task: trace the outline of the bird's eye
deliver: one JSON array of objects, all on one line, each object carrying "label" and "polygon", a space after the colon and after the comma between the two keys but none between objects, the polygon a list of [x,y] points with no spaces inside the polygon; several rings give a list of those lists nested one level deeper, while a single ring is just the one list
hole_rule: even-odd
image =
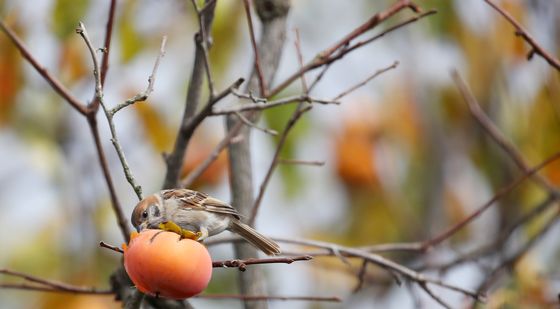
[{"label": "bird's eye", "polygon": [[148,217],[148,212],[147,211],[143,211],[142,214],[142,218],[144,218],[144,219]]}]

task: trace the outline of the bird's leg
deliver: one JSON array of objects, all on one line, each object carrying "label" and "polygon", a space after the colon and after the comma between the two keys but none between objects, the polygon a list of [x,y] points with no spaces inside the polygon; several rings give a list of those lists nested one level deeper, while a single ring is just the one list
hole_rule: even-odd
[{"label": "bird's leg", "polygon": [[207,228],[203,226],[201,226],[200,229],[201,230],[197,233],[198,235],[197,241],[201,242],[209,236],[209,233]]},{"label": "bird's leg", "polygon": [[169,231],[177,234],[181,236],[181,239],[185,238],[195,240],[195,241],[199,239],[202,235],[202,233],[200,232],[194,232],[187,229],[182,228],[174,222],[172,221],[166,221],[166,222],[159,223],[158,228],[165,231]]}]

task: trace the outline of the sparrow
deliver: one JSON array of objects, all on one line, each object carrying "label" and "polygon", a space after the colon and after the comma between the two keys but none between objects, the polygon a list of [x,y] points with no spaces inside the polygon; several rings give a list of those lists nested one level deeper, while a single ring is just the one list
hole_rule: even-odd
[{"label": "sparrow", "polygon": [[230,205],[218,199],[211,197],[204,193],[187,189],[170,189],[155,193],[143,199],[135,206],[131,218],[131,222],[138,232],[147,229],[160,229],[174,232],[186,238],[202,241],[208,237],[218,234],[226,230],[237,234],[268,255],[276,255],[280,253],[280,248],[275,242],[259,233],[251,227],[241,222],[239,213]]}]

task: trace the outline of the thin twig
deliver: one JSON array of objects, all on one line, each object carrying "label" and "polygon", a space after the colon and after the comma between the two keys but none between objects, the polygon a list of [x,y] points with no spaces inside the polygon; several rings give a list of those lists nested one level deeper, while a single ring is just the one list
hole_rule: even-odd
[{"label": "thin twig", "polygon": [[291,159],[287,159],[279,158],[278,160],[280,164],[288,164],[299,165],[318,166],[323,166],[325,165],[325,161],[313,161],[305,160]]},{"label": "thin twig", "polygon": [[485,278],[477,290],[483,292],[489,289],[492,284],[499,276],[503,271],[508,270],[513,270],[518,261],[532,248],[536,245],[539,240],[542,240],[543,236],[559,221],[558,211],[551,215],[548,219],[543,225],[539,231],[533,236],[522,246],[514,253],[505,259],[489,274]]},{"label": "thin twig", "polygon": [[399,64],[399,63],[400,62],[396,61],[391,65],[382,69],[378,70],[368,77],[363,81],[359,83],[340,93],[339,95],[332,99],[332,101],[340,101],[340,99],[356,90],[365,85],[370,81],[377,77],[378,76],[388,71],[396,68]]},{"label": "thin twig", "polygon": [[235,91],[232,91],[232,94],[238,98],[242,99],[249,100],[254,103],[267,103],[268,101],[266,98],[260,97],[255,96],[250,90],[249,93],[250,94],[244,94],[237,90],[233,90]]},{"label": "thin twig", "polygon": [[503,247],[514,232],[527,224],[536,217],[551,207],[558,199],[558,197],[552,195],[548,195],[547,198],[538,205],[517,219],[513,223],[503,230],[495,240],[485,246],[475,249],[470,252],[464,253],[452,260],[437,264],[429,263],[431,264],[418,267],[415,269],[425,269],[436,270],[441,272],[445,272],[452,268],[467,262],[470,262],[495,253]]},{"label": "thin twig", "polygon": [[209,58],[208,51],[210,44],[210,38],[205,21],[206,15],[203,15],[199,9],[196,0],[191,0],[193,6],[197,14],[200,30],[198,34],[200,41],[200,46],[203,52],[203,58],[207,80],[209,90],[211,101],[215,95],[214,90],[214,83],[211,71]]},{"label": "thin twig", "polygon": [[[427,250],[433,246],[442,242],[450,237],[473,220],[479,216],[503,196],[510,192],[519,185],[526,179],[535,175],[541,169],[552,162],[560,158],[560,153],[556,153],[539,164],[532,168],[528,167],[518,152],[498,133],[494,131],[488,131],[493,137],[520,166],[523,171],[523,175],[511,183],[499,190],[489,201],[458,223],[437,236],[423,243],[423,249]],[[453,76],[460,90],[471,109],[473,109],[477,118],[482,125],[488,130],[488,128],[494,128],[490,121],[482,117],[476,112],[478,104],[456,71]],[[558,195],[557,190],[552,186],[543,178],[538,181],[551,195]]]},{"label": "thin twig", "polygon": [[0,21],[0,26],[1,30],[5,33],[18,49],[22,55],[36,70],[59,95],[63,98],[76,110],[83,115],[87,115],[87,109],[83,103],[78,99],[71,94],[69,90],[52,75],[50,74],[48,70],[44,67],[33,57],[28,49],[23,42],[10,28],[5,25],[3,21]]},{"label": "thin twig", "polygon": [[356,293],[361,290],[364,285],[365,280],[365,276],[367,272],[367,269],[368,261],[364,259],[362,262],[362,264],[359,271],[357,275],[358,281],[357,285],[356,286],[353,290],[353,293]]},{"label": "thin twig", "polygon": [[[296,38],[294,43],[296,51],[297,57],[301,72],[300,78],[302,85],[303,92],[306,96],[307,95],[309,94],[309,90],[306,79],[305,78],[305,71],[301,70],[304,67],[303,56],[301,49],[301,41],[300,36],[299,29],[295,28],[295,34]],[[338,100],[334,100],[332,101],[336,101]]]},{"label": "thin twig", "polygon": [[268,169],[264,179],[259,188],[258,194],[256,198],[248,221],[250,225],[254,224],[257,215],[268,184],[275,169],[279,162],[279,157],[282,149],[287,139],[288,134],[297,122],[302,115],[313,108],[311,104],[304,106],[300,104],[289,120],[284,129],[281,135],[275,152],[271,163]]},{"label": "thin twig", "polygon": [[332,63],[329,63],[325,65],[324,64],[323,68],[319,74],[318,74],[310,85],[309,88],[309,92],[311,92],[318,84],[322,79],[331,66]]},{"label": "thin twig", "polygon": [[28,291],[50,292],[59,293],[81,294],[96,295],[112,295],[115,293],[110,289],[100,289],[93,287],[80,287],[82,286],[69,287],[65,289],[55,288],[41,285],[21,283],[21,284],[0,283],[0,289],[12,289]]},{"label": "thin twig", "polygon": [[[103,86],[101,82],[99,65],[93,45],[90,40],[84,25],[80,23],[76,31],[84,40],[90,52],[92,58],[94,69],[94,75],[96,86],[96,96],[99,102],[102,107],[107,119],[112,137],[111,141],[116,151],[121,163],[126,179],[132,187],[140,201],[143,198],[142,193],[142,189],[140,185],[138,185],[131,171],[117,136],[113,118],[114,115],[120,108],[112,113],[105,105],[103,97]],[[152,75],[149,79],[148,89],[144,92],[148,94],[153,90],[153,83],[155,80],[155,75],[160,59],[164,53],[160,53],[156,61]],[[164,51],[166,40],[165,36],[162,41],[161,51]]]},{"label": "thin twig", "polygon": [[112,31],[114,23],[114,19],[116,10],[116,0],[111,0],[111,2],[108,15],[109,17],[106,25],[105,40],[104,39],[103,54],[100,70],[101,74],[101,84],[104,85],[109,66],[109,57],[112,38]]},{"label": "thin twig", "polygon": [[[250,225],[254,224],[257,215],[268,184],[276,167],[279,163],[279,157],[288,135],[291,130],[300,118],[305,112],[310,110],[312,106],[309,101],[300,101],[298,104],[296,109],[288,121],[281,135],[269,168],[259,188],[259,191],[251,210],[251,215],[248,221]],[[295,45],[300,65],[303,69],[303,57],[301,51],[299,33],[296,29],[296,40]],[[304,92],[304,96],[308,98],[308,87],[305,78],[305,71],[301,69],[301,75],[302,87]]]},{"label": "thin twig", "polygon": [[[181,125],[179,136],[182,136],[185,140],[189,140],[192,136],[197,128],[203,120],[211,114],[214,105],[228,95],[232,93],[233,90],[238,88],[244,81],[244,78],[240,78],[231,85],[226,89],[214,97],[209,99],[205,107],[197,114],[186,122]],[[174,173],[170,173],[169,168],[173,165],[179,162],[183,162],[183,158],[177,162],[174,156],[178,155],[181,151],[173,151],[172,156],[167,159],[168,165],[168,175],[172,175]],[[170,185],[178,181],[167,183],[167,179],[165,184]],[[186,148],[182,149],[186,151]],[[179,184],[175,184],[174,187]],[[178,149],[176,144],[176,149]]]},{"label": "thin twig", "polygon": [[96,115],[92,113],[87,115],[88,122],[98,157],[99,162],[109,193],[113,210],[117,219],[117,223],[126,242],[130,241],[130,229],[128,220],[125,216],[117,196],[110,171],[109,170],[108,164],[100,137],[98,127]]},{"label": "thin twig", "polygon": [[204,294],[202,295],[195,296],[196,298],[211,299],[217,300],[224,299],[236,299],[248,301],[306,301],[335,302],[341,302],[342,300],[338,297],[330,297],[308,296],[287,296],[265,295],[247,295],[225,294]]},{"label": "thin twig", "polygon": [[[387,9],[374,15],[367,21],[353,30],[347,35],[332,46],[317,54],[315,58],[306,64],[301,68],[292,74],[277,86],[269,91],[268,97],[274,96],[287,87],[297,79],[304,73],[323,66],[341,58],[353,50],[346,48],[353,40],[372,29],[381,23],[404,9],[411,8],[418,12],[418,8],[408,0],[400,0]],[[427,16],[435,13],[436,12],[431,10],[429,14],[423,13],[419,14],[411,20],[407,21],[406,25]],[[363,44],[355,48],[365,45]]]},{"label": "thin twig", "polygon": [[108,244],[103,241],[102,240],[99,244],[100,247],[106,248],[122,254],[124,253],[124,250],[119,247]]},{"label": "thin twig", "polygon": [[[7,269],[0,269],[0,274],[16,277],[35,284],[39,284],[41,286],[34,285],[30,286],[28,285],[24,287],[20,284],[21,289],[29,289],[32,287],[43,287],[52,289],[57,292],[83,293],[94,294],[108,294],[109,292],[92,287],[77,286],[53,280],[45,279],[31,275]],[[9,288],[16,288],[14,285]]]},{"label": "thin twig", "polygon": [[[205,42],[201,39],[208,37],[202,34],[207,29],[211,29],[214,13],[216,6],[216,1],[211,0],[207,0],[205,6],[199,11],[194,2],[198,17],[203,19],[202,26],[194,38],[196,48],[193,66],[189,80],[186,100],[183,114],[175,140],[172,152],[165,156],[166,169],[166,173],[163,184],[164,189],[176,188],[179,184],[180,172],[182,168],[189,143],[195,128],[189,126],[189,122],[193,122],[200,104],[203,80],[205,75],[210,72],[206,68],[207,57]],[[201,119],[196,122],[200,123]]]},{"label": "thin twig", "polygon": [[165,56],[165,49],[167,40],[167,36],[163,36],[162,41],[160,46],[160,50],[155,62],[152,72],[148,79],[148,85],[145,91],[140,93],[120,104],[116,106],[109,110],[109,115],[114,116],[117,112],[126,107],[137,102],[146,101],[149,96],[153,91],[157,73],[160,63],[161,59]]},{"label": "thin twig", "polygon": [[99,63],[97,59],[96,53],[96,49],[93,45],[89,37],[86,29],[83,23],[79,21],[79,24],[75,31],[83,38],[86,44],[92,60],[93,62],[93,72],[95,83],[95,95],[102,104],[103,94],[103,86],[101,81],[100,68]]},{"label": "thin twig", "polygon": [[397,24],[386,29],[380,33],[364,41],[358,42],[353,45],[346,47],[338,53],[333,55],[328,61],[331,63],[343,57],[347,54],[355,50],[371,43],[379,39],[392,32],[426,17],[436,14],[438,10],[433,9],[420,13],[417,15],[404,21]]},{"label": "thin twig", "polygon": [[235,112],[234,114],[246,125],[253,128],[265,133],[273,136],[277,136],[278,134],[278,132],[274,130],[266,128],[260,127],[246,118],[243,114],[239,112]]},{"label": "thin twig", "polygon": [[[114,19],[116,10],[116,0],[111,0],[108,15],[108,20],[106,26],[104,45],[102,49],[103,53],[100,69],[100,73],[101,85],[104,85],[109,66],[109,57],[111,48],[112,35],[112,31],[114,23]],[[96,94],[94,94],[94,99],[93,97],[92,102],[88,107],[91,113],[97,113],[99,106],[99,101]]]},{"label": "thin twig", "polygon": [[530,45],[532,49],[527,56],[528,60],[530,60],[534,54],[538,54],[540,56],[553,67],[557,70],[560,70],[560,61],[553,56],[541,47],[531,35],[522,27],[520,23],[515,20],[511,15],[492,1],[490,0],[483,0],[488,4],[495,10],[505,18],[510,24],[514,26],[515,30],[515,35],[520,36]]},{"label": "thin twig", "polygon": [[514,181],[503,187],[488,201],[460,222],[441,233],[437,236],[427,241],[423,242],[422,246],[422,250],[427,250],[443,242],[479,216],[497,201],[522,183],[529,177],[537,172],[549,164],[559,159],[560,159],[560,152],[558,152],[527,171],[521,176]]},{"label": "thin twig", "polygon": [[181,182],[180,187],[182,188],[186,188],[190,187],[195,180],[206,171],[211,164],[217,159],[219,155],[232,141],[238,134],[243,124],[240,122],[226,134],[226,135],[218,144],[206,159],[188,174]]},{"label": "thin twig", "polygon": [[[345,257],[358,258],[365,260],[382,268],[388,271],[396,273],[413,282],[420,284],[433,284],[463,294],[472,298],[477,301],[484,302],[486,298],[482,294],[446,282],[439,279],[428,277],[405,266],[376,254],[365,251],[358,248],[353,248],[327,242],[313,240],[297,239],[271,238],[276,241],[283,243],[296,243],[301,245],[323,249],[328,252],[328,256],[336,257],[340,259],[339,255]],[[205,243],[209,246],[221,243],[244,241],[239,237],[226,237],[216,240],[210,240]]]},{"label": "thin twig", "polygon": [[[237,268],[241,271],[245,271],[247,265],[272,264],[291,264],[298,261],[308,261],[313,259],[313,257],[309,255],[302,255],[300,256],[285,257],[263,258],[259,258],[241,259],[214,261],[212,262],[213,268]],[[108,249],[119,253],[124,254],[124,250],[120,248],[106,243],[102,241],[99,244],[100,247]],[[2,273],[1,269],[0,273]]]},{"label": "thin twig", "polygon": [[[496,126],[484,112],[475,97],[457,71],[453,71],[452,75],[455,82],[469,108],[469,110],[473,116],[486,132],[508,155],[521,170],[526,173],[530,170],[529,165],[523,157],[520,151],[518,151],[514,145],[504,136]],[[558,194],[557,189],[545,178],[536,173],[530,176],[536,183],[552,194]]]},{"label": "thin twig", "polygon": [[289,257],[267,258],[261,259],[257,258],[241,260],[236,260],[214,261],[213,264],[213,268],[237,268],[241,271],[245,271],[247,265],[268,264],[282,263],[283,264],[290,264],[297,261],[308,261],[312,259],[312,257],[308,255],[302,255],[304,256]]},{"label": "thin twig", "polygon": [[243,0],[249,31],[251,42],[252,47],[254,55],[254,65],[258,79],[260,94],[263,97],[267,97],[267,86],[261,66],[259,54],[255,36],[252,15],[251,6],[249,0]]},{"label": "thin twig", "polygon": [[422,289],[433,299],[438,303],[445,308],[450,309],[454,308],[448,304],[436,294],[428,287],[426,283],[421,283],[423,284],[419,284]]},{"label": "thin twig", "polygon": [[[326,105],[330,104],[339,105],[340,103],[336,101],[319,99],[313,98],[307,95],[303,94],[301,95],[292,96],[265,103],[266,99],[263,103],[260,98],[255,98],[256,101],[255,104],[248,104],[227,108],[218,109],[216,108],[212,110],[210,116],[215,116],[233,114],[249,111],[261,111],[267,109],[273,108],[284,105],[291,104],[295,104],[303,102],[315,103],[320,104]],[[240,96],[239,92],[236,96]]]}]

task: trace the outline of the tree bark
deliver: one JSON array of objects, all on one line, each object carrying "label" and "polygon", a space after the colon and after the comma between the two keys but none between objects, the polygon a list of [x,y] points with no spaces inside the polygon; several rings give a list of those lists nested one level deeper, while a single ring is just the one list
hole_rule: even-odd
[{"label": "tree bark", "polygon": [[[260,66],[266,85],[271,85],[279,64],[286,35],[286,21],[290,6],[290,0],[254,0],[258,16],[262,25],[262,32],[259,42],[258,50]],[[232,203],[244,217],[249,218],[254,200],[250,145],[250,127],[244,126],[240,131],[241,141],[230,146],[228,151],[229,159],[230,186],[232,194]],[[267,295],[263,271],[256,266],[240,273],[239,277],[241,293],[248,295]],[[241,259],[256,257],[258,253],[255,248],[247,244],[235,244],[235,250],[236,256]],[[247,91],[258,94],[259,84],[258,72],[255,65],[247,85]],[[267,308],[267,303],[263,301],[245,301],[245,309]],[[226,124],[229,132],[240,120],[234,115],[227,117]],[[251,112],[244,115],[252,121],[258,119],[258,113]]]}]

